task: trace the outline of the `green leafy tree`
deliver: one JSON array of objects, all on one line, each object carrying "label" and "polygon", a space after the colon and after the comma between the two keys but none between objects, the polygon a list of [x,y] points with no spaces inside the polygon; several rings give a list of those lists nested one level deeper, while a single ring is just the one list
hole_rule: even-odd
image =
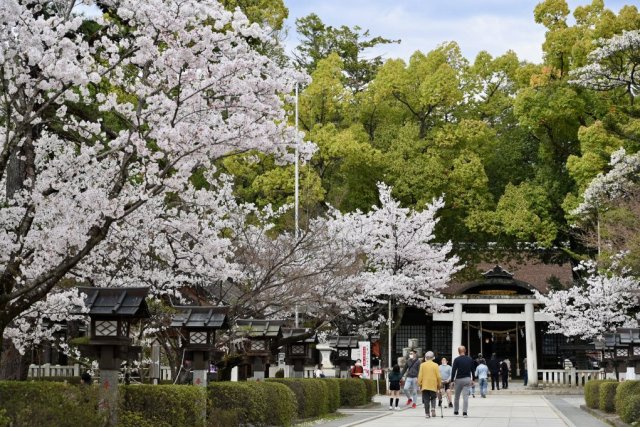
[{"label": "green leafy tree", "polygon": [[378,69],[382,64],[382,56],[377,56],[367,59],[364,54],[366,50],[383,44],[399,43],[399,40],[393,40],[378,36],[371,37],[368,30],[363,30],[358,26],[351,27],[346,26],[334,27],[325,25],[317,14],[311,14],[296,20],[296,28],[300,38],[300,45],[296,47],[294,54],[295,62],[310,74],[317,68],[319,62],[334,52],[343,60],[346,85],[354,94],[363,90],[368,82],[374,78]]}]

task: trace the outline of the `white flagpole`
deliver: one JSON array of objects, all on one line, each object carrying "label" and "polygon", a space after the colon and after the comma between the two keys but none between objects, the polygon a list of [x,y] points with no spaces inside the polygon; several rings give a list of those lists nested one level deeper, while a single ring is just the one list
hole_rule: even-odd
[{"label": "white flagpole", "polygon": [[[297,132],[298,132],[299,112],[299,89],[298,84],[296,81],[295,90],[295,127],[296,131],[295,152],[295,181],[294,185],[295,193],[294,197],[295,221],[295,234],[296,242],[299,237],[299,142]],[[296,304],[295,309],[295,324],[296,328],[299,327],[299,316],[298,307]]]}]

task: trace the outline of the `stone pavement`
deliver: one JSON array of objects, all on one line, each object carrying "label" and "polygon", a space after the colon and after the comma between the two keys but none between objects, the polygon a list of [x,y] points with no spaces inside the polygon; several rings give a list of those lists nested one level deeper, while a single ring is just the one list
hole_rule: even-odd
[{"label": "stone pavement", "polygon": [[[438,417],[427,419],[424,415],[424,409],[421,405],[414,409],[406,407],[399,411],[388,411],[388,397],[377,396],[375,400],[382,403],[382,407],[376,409],[341,411],[349,416],[323,425],[325,427],[338,427],[357,426],[379,427],[394,426],[399,427],[426,426],[443,427],[447,426],[456,427],[530,427],[536,426],[553,427],[605,427],[600,421],[579,409],[579,405],[584,402],[582,398],[573,396],[511,395],[503,395],[493,394],[484,399],[478,397],[469,399],[469,418],[453,415],[453,410],[449,408],[443,409],[444,418],[440,417],[441,411],[437,410]],[[401,403],[407,401],[403,397]]]}]

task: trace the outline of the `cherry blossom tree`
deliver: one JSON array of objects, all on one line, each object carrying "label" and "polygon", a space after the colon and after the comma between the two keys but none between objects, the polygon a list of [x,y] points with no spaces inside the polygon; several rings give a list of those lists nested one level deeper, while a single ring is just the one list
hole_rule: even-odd
[{"label": "cherry blossom tree", "polygon": [[436,214],[444,205],[443,198],[436,199],[421,211],[401,207],[400,203],[392,197],[390,187],[382,183],[378,185],[380,206],[374,206],[369,213],[356,212],[344,215],[344,229],[342,233],[360,249],[365,259],[364,271],[352,279],[353,290],[349,299],[352,306],[369,312],[368,318],[370,326],[375,327],[387,320],[385,309],[390,297],[395,305],[394,320],[398,326],[407,305],[424,309],[429,312],[439,311],[443,308],[437,301],[441,289],[445,287],[452,275],[461,269],[458,257],[451,254],[452,248],[451,242],[441,243],[437,242],[434,230],[438,221]]},{"label": "cherry blossom tree", "polygon": [[[75,13],[76,0],[6,0],[0,10],[0,83],[0,187],[0,253],[0,343],[7,327],[54,291],[59,281],[75,272],[85,279],[88,267],[103,260],[103,269],[91,277],[98,284],[129,284],[126,274],[118,274],[116,263],[108,265],[110,255],[117,261],[124,252],[113,247],[143,238],[165,263],[171,257],[186,273],[176,279],[159,276],[151,279],[160,287],[185,280],[191,267],[182,261],[182,252],[194,244],[199,255],[188,259],[223,277],[229,274],[222,259],[228,244],[212,235],[198,235],[204,220],[196,214],[212,195],[199,192],[189,180],[197,170],[213,170],[212,161],[230,153],[255,149],[276,154],[286,161],[290,143],[300,137],[287,123],[283,103],[299,76],[251,49],[250,39],[268,40],[268,33],[246,19],[241,12],[228,12],[214,0],[117,0],[96,2],[107,17],[87,18]],[[192,203],[192,212],[171,207],[171,199],[179,194],[185,204]],[[159,227],[152,235],[140,233],[140,224],[145,231]],[[133,245],[133,255],[139,252],[140,245]]]},{"label": "cherry blossom tree", "polygon": [[617,275],[610,272],[597,272],[594,263],[587,262],[580,265],[580,269],[585,269],[588,275],[582,283],[575,285],[568,289],[552,291],[545,295],[536,292],[537,297],[544,305],[542,312],[552,315],[549,324],[551,333],[560,333],[568,337],[576,337],[587,340],[601,337],[603,333],[615,330],[616,327],[637,325],[637,308],[640,303],[639,293],[640,289],[640,283],[635,277]]},{"label": "cherry blossom tree", "polygon": [[596,90],[604,91],[622,87],[630,97],[632,102],[640,93],[640,77],[637,72],[640,65],[640,30],[625,31],[620,35],[616,35],[608,39],[602,39],[598,41],[600,46],[588,55],[588,64],[573,71],[573,83]]}]

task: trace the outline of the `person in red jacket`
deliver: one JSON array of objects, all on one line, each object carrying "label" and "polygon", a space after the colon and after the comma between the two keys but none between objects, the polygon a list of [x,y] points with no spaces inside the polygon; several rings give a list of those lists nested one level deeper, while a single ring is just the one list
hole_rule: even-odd
[{"label": "person in red jacket", "polygon": [[350,374],[352,378],[361,378],[364,372],[363,368],[361,364],[361,360],[359,359],[357,360],[356,360],[355,364],[352,368]]}]

